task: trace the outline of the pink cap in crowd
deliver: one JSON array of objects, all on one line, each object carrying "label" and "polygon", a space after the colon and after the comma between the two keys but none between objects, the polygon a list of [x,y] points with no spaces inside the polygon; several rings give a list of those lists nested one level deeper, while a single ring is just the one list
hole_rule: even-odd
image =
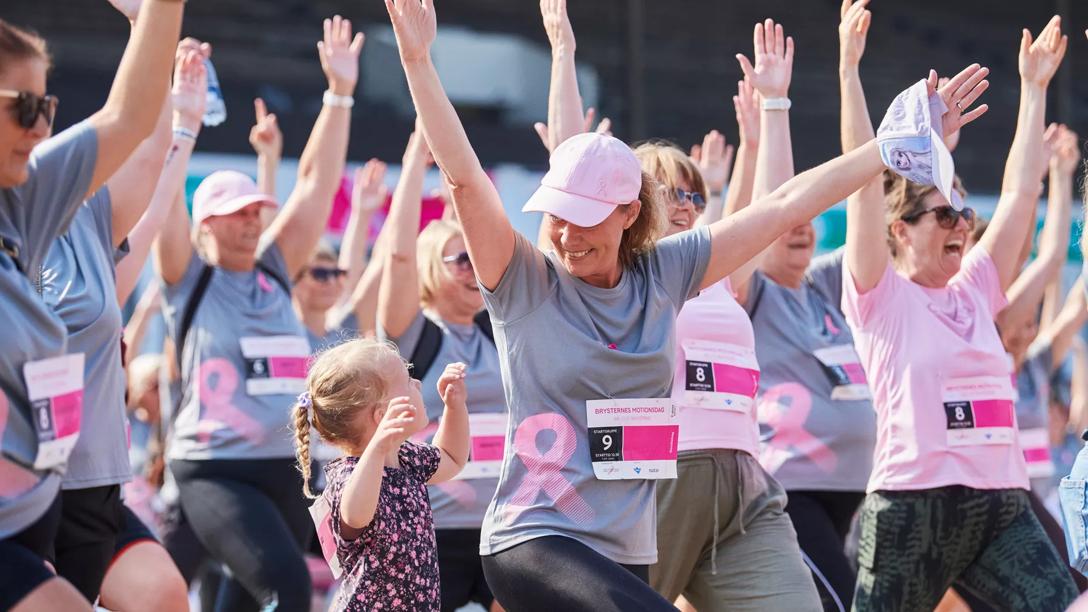
[{"label": "pink cap in crowd", "polygon": [[623,142],[613,137],[595,133],[583,133],[566,140],[555,149],[550,160],[550,168],[538,189],[523,207],[523,212],[542,212],[551,214],[577,226],[592,227],[602,222],[620,205],[625,205],[637,200],[642,184],[641,166],[631,149]]},{"label": "pink cap in crowd", "polygon": [[260,192],[255,182],[248,176],[235,170],[215,171],[203,180],[194,193],[193,208],[193,220],[196,225],[209,217],[230,215],[254,203],[273,207],[277,206],[272,196]]}]

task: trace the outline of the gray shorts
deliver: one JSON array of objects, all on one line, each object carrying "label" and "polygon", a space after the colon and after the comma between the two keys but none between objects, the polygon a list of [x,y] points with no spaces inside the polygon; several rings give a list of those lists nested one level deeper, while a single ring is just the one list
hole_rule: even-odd
[{"label": "gray shorts", "polygon": [[681,453],[677,465],[678,479],[659,481],[657,486],[659,562],[650,569],[651,586],[672,602],[681,594],[700,612],[731,611],[821,611],[821,604],[810,571],[803,561],[792,523],[784,511],[787,496],[781,486],[748,453],[732,450],[708,450]]}]

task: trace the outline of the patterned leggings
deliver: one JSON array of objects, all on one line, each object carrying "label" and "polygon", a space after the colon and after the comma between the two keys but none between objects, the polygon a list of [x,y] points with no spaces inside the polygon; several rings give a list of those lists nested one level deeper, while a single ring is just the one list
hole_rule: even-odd
[{"label": "patterned leggings", "polygon": [[920,491],[878,491],[868,495],[861,507],[861,539],[858,558],[859,570],[853,608],[859,612],[893,610],[933,610],[949,586],[967,589],[998,610],[1041,611],[1063,610],[1079,595],[1067,570],[1032,511],[1026,490],[977,490],[958,485]]}]

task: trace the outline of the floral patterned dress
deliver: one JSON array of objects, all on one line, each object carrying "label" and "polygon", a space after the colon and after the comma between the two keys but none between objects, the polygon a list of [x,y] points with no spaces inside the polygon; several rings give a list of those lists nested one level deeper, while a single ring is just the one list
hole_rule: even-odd
[{"label": "floral patterned dress", "polygon": [[440,452],[435,446],[406,442],[398,449],[400,468],[385,467],[377,508],[372,521],[355,540],[345,541],[340,530],[340,506],[343,489],[358,461],[358,457],[344,457],[329,463],[325,469],[328,484],[323,494],[331,509],[330,521],[337,559],[343,570],[343,580],[336,597],[334,609],[350,612],[376,610],[440,610],[439,577],[435,536],[426,483],[436,471],[440,462]]}]

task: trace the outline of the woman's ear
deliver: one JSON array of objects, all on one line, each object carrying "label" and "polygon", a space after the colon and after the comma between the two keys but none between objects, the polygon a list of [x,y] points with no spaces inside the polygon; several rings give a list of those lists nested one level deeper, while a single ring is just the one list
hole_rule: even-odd
[{"label": "woman's ear", "polygon": [[629,229],[636,221],[641,211],[641,200],[635,200],[624,207],[625,214],[624,229],[625,230]]},{"label": "woman's ear", "polygon": [[891,229],[891,233],[896,243],[902,247],[906,247],[910,245],[910,240],[907,223],[898,219],[893,222]]}]

